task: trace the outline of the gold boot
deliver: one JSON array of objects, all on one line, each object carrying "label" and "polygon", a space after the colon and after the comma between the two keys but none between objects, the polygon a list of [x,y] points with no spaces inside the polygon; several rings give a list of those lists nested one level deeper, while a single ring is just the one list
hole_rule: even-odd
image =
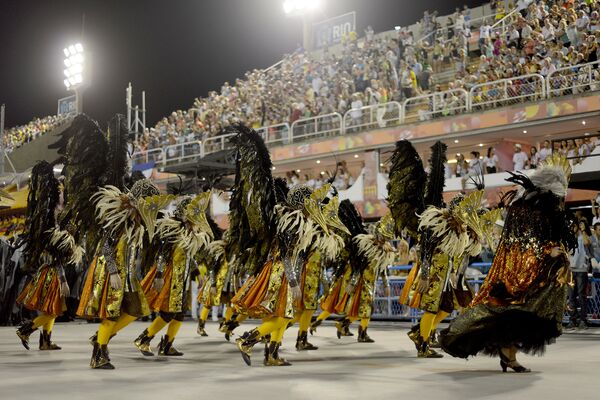
[{"label": "gold boot", "polygon": [[296,344],[296,350],[298,351],[317,350],[318,348],[319,347],[315,346],[308,342],[307,338],[309,334],[305,331],[303,332],[299,332]]},{"label": "gold boot", "polygon": [[420,325],[416,323],[411,329],[407,334],[407,335],[410,339],[415,345],[416,349],[419,350],[419,343],[420,329]]},{"label": "gold boot", "polygon": [[149,336],[148,333],[148,329],[146,329],[137,337],[139,338],[135,339],[134,344],[140,351],[144,356],[154,356],[154,354],[151,349],[150,345],[151,341],[154,337],[155,336]]},{"label": "gold boot", "polygon": [[49,332],[43,331],[40,333],[39,350],[61,350],[61,347],[60,347],[51,341],[51,333]]},{"label": "gold boot", "polygon": [[375,342],[372,338],[371,339],[367,333],[367,328],[364,328],[363,330],[362,326],[359,326],[358,329],[358,336],[357,341],[360,343],[373,343]]},{"label": "gold boot", "polygon": [[93,369],[115,369],[115,367],[111,364],[108,356],[108,352],[107,345],[100,345],[96,342],[92,353],[92,357],[90,363],[90,367]]},{"label": "gold boot", "polygon": [[239,338],[235,341],[245,363],[249,366],[251,366],[251,361],[252,347],[256,344],[261,341],[260,334],[257,329],[253,329],[252,331],[246,332]]},{"label": "gold boot", "polygon": [[430,345],[428,341],[424,340],[422,336],[419,333],[418,340],[418,355],[417,353],[418,358],[443,358],[443,355],[430,348]]},{"label": "gold boot", "polygon": [[19,338],[20,339],[23,346],[28,350],[30,349],[29,344],[29,338],[31,334],[37,330],[37,329],[33,327],[33,321],[28,321],[20,326],[17,330],[16,333]]},{"label": "gold boot", "polygon": [[197,334],[203,337],[207,337],[208,335],[205,329],[205,321],[199,318],[197,330]]},{"label": "gold boot", "polygon": [[323,320],[316,319],[311,325],[309,331],[312,336],[315,332],[316,332],[318,327],[322,324]]},{"label": "gold boot", "polygon": [[284,359],[279,357],[278,352],[279,347],[281,343],[271,342],[268,344],[268,348],[266,348],[265,355],[264,366],[288,366],[293,365]]},{"label": "gold boot", "polygon": [[170,339],[168,335],[164,335],[166,336],[163,336],[159,344],[159,355],[168,356],[183,356],[183,353],[174,348],[173,345],[174,338]]}]

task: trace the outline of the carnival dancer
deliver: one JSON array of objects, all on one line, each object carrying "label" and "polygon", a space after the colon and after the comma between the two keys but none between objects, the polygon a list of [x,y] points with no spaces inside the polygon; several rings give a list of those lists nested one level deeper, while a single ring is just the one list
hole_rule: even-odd
[{"label": "carnival dancer", "polygon": [[[299,324],[299,328],[295,347],[297,351],[315,350],[319,348],[308,342],[308,331],[311,325],[311,320],[317,309],[320,284],[323,286],[325,292],[329,291],[329,283],[326,272],[325,266],[335,261],[332,257],[339,255],[339,252],[330,252],[323,254],[316,245],[308,254],[302,273],[300,282],[302,293],[301,301],[295,306],[295,319]],[[336,240],[343,240],[343,237],[349,236],[350,232],[338,216],[339,210],[339,201],[336,195],[327,201],[323,208],[323,213],[327,226],[331,233],[340,236]]]},{"label": "carnival dancer", "polygon": [[223,305],[224,307],[223,318],[220,323],[219,327],[219,331],[225,334],[226,341],[229,341],[234,329],[246,318],[242,314],[236,314],[231,304],[231,300],[235,294],[236,280],[237,279],[234,268],[229,265],[235,265],[235,262],[229,264],[226,252],[227,244],[227,232],[223,233],[216,224],[211,223],[214,235],[216,240],[210,244],[205,258],[205,264],[207,265],[208,275],[198,294],[198,303],[202,305],[202,310],[199,317],[197,331],[200,336],[208,336],[205,329],[205,323],[208,317],[211,307]]},{"label": "carnival dancer", "polygon": [[237,153],[235,184],[230,204],[230,254],[236,254],[236,263],[245,268],[249,277],[233,298],[232,303],[237,311],[252,317],[263,318],[261,326],[243,334],[236,342],[245,362],[250,366],[252,347],[268,334],[272,336],[265,352],[265,365],[274,366],[291,365],[279,356],[278,351],[282,338],[288,323],[294,315],[294,306],[302,302],[302,291],[300,285],[305,261],[312,251],[320,251],[325,258],[335,258],[343,244],[341,237],[329,230],[322,211],[322,204],[330,188],[326,186],[314,192],[304,185],[293,188],[286,194],[287,186],[273,182],[270,157],[263,141],[255,131],[242,126],[236,126],[230,130],[236,134],[233,138]]},{"label": "carnival dancer", "polygon": [[40,313],[34,320],[23,323],[16,332],[25,348],[29,351],[29,337],[38,327],[42,327],[39,343],[39,350],[60,350],[61,348],[50,340],[56,317],[62,315],[66,309],[65,299],[69,294],[69,286],[65,277],[64,266],[79,264],[83,255],[83,249],[77,245],[72,235],[66,230],[62,230],[57,223],[57,217],[64,205],[61,185],[54,175],[54,166],[45,161],[41,161],[34,166],[31,172],[27,210],[25,240],[25,270],[36,272],[17,299],[17,303],[22,304],[25,308]]},{"label": "carnival dancer", "polygon": [[527,372],[531,371],[516,360],[517,351],[534,354],[542,354],[547,344],[551,343],[561,334],[567,290],[570,279],[567,249],[572,248],[575,242],[564,207],[571,170],[568,160],[556,154],[542,162],[530,177],[512,173],[508,181],[521,186],[507,197],[508,211],[501,238],[491,267],[483,284],[469,307],[451,323],[449,328],[441,332],[440,342],[444,351],[456,357],[466,358],[481,353],[500,357],[500,364],[504,373],[509,368],[516,372]]},{"label": "carnival dancer", "polygon": [[159,355],[170,356],[183,356],[182,352],[178,351],[173,345],[176,336],[182,324],[185,312],[191,310],[191,279],[194,272],[198,270],[198,265],[195,259],[198,253],[206,253],[213,236],[213,231],[206,218],[206,212],[209,202],[211,192],[207,191],[198,195],[194,198],[187,196],[181,199],[178,203],[173,217],[164,217],[159,219],[157,223],[157,234],[163,243],[158,262],[153,266],[142,281],[141,285],[151,310],[159,314],[147,329],[142,332],[134,342],[136,346],[144,356],[154,356],[150,344],[155,335],[168,325],[166,335],[162,337],[158,349]]},{"label": "carnival dancer", "polygon": [[109,186],[101,188],[96,196],[97,200],[98,219],[105,231],[105,238],[89,268],[88,273],[83,289],[77,314],[84,318],[101,318],[101,323],[99,327],[90,365],[93,369],[114,369],[108,356],[107,344],[112,336],[136,319],[151,313],[136,272],[136,263],[146,232],[151,242],[154,235],[155,225],[158,211],[172,201],[172,196],[161,195],[158,189],[151,181],[143,179],[135,182],[130,192],[124,193],[115,187]]},{"label": "carnival dancer", "polygon": [[464,277],[469,258],[480,254],[483,236],[480,215],[485,221],[490,220],[492,225],[499,215],[499,211],[481,211],[483,191],[477,190],[466,196],[458,195],[452,200],[447,208],[430,207],[422,214],[419,226],[423,237],[420,259],[409,275],[400,299],[401,303],[425,311],[418,326],[413,328],[407,335],[415,344],[419,357],[432,358],[439,358],[443,356],[431,348],[432,335],[441,321],[450,315],[457,308],[467,306],[472,299],[472,290],[465,281]]}]

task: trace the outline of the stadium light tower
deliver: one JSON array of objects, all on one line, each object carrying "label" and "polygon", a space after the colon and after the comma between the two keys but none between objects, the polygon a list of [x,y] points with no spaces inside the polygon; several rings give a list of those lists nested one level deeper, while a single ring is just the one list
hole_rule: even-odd
[{"label": "stadium light tower", "polygon": [[283,9],[285,14],[290,17],[301,17],[303,22],[303,46],[305,50],[310,50],[312,46],[311,37],[311,30],[309,18],[312,13],[318,10],[322,7],[322,0],[285,0],[283,3]]},{"label": "stadium light tower", "polygon": [[65,67],[64,72],[65,77],[64,82],[67,89],[74,91],[76,98],[76,107],[77,113],[82,113],[82,91],[84,80],[85,60],[84,49],[82,43],[76,43],[63,49],[65,57],[64,62]]}]

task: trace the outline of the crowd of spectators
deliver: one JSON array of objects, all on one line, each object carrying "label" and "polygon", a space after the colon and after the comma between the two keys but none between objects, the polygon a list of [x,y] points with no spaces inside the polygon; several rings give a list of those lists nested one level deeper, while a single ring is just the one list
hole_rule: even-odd
[{"label": "crowd of spectators", "polygon": [[[367,116],[362,107],[403,100],[426,94],[441,93],[411,106],[414,110],[405,110],[406,115],[416,115],[422,120],[454,114],[465,110],[465,98],[459,94],[458,89],[469,91],[475,86],[473,102],[481,107],[494,107],[505,91],[522,100],[533,100],[542,92],[534,78],[518,78],[525,75],[538,74],[546,77],[562,67],[597,61],[599,51],[600,2],[596,0],[567,1],[561,0],[519,0],[515,3],[502,0],[493,0],[491,4],[496,14],[475,22],[468,7],[458,8],[447,18],[438,17],[437,12],[425,12],[418,24],[417,40],[411,30],[401,27],[392,35],[378,35],[368,26],[362,38],[354,31],[344,39],[340,49],[325,49],[319,54],[298,49],[272,68],[250,71],[232,83],[226,81],[219,90],[210,92],[206,97],[196,98],[190,109],[174,111],[135,140],[131,149],[136,152],[215,137],[227,126],[240,122],[255,128],[293,122],[299,119],[334,113],[344,114],[350,110],[348,125],[358,127]],[[569,94],[567,80],[590,78],[555,74],[550,84],[562,94]],[[20,143],[31,139],[44,130],[30,130],[13,141]],[[391,110],[377,108],[377,123],[381,128],[387,124],[383,114]],[[592,81],[600,81],[600,71],[594,67]],[[488,83],[507,78],[508,84],[496,85]],[[474,33],[479,33],[477,46],[472,45]],[[436,112],[424,112],[421,106]],[[501,25],[493,25],[506,17]]]},{"label": "crowd of spectators", "polygon": [[59,116],[48,116],[41,118],[36,118],[24,125],[7,129],[4,133],[3,142],[4,140],[4,150],[8,153],[21,146],[52,130],[63,123],[70,116],[66,115]]},{"label": "crowd of spectators", "polygon": [[331,172],[326,170],[316,173],[313,170],[306,173],[299,170],[295,170],[289,171],[284,175],[289,187],[293,187],[299,185],[305,185],[314,189],[317,189],[321,187],[326,183],[330,182],[337,190],[345,190],[349,188],[354,184],[355,180],[349,170],[345,161],[337,162],[336,171]]},{"label": "crowd of spectators", "polygon": [[[512,171],[520,171],[532,169],[536,169],[538,165],[554,152],[556,152],[566,157],[573,166],[581,163],[589,156],[600,148],[600,136],[585,136],[580,138],[555,141],[546,140],[541,144],[539,149],[534,145],[529,147],[529,151],[523,151],[523,144],[517,143],[514,145],[512,159]],[[489,147],[483,155],[478,151],[471,151],[469,160],[461,153],[456,154],[456,163],[446,163],[446,178],[459,177],[467,180],[469,177],[481,174],[488,174],[500,172],[499,159],[494,147]]]}]

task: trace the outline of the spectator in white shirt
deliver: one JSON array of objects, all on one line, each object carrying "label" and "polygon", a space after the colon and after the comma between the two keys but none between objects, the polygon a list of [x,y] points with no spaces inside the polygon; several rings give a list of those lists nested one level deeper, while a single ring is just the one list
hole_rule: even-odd
[{"label": "spectator in white shirt", "polygon": [[514,147],[515,152],[513,156],[513,171],[521,171],[525,169],[525,165],[526,165],[528,161],[528,157],[527,154],[522,151],[522,147],[521,145],[517,143]]},{"label": "spectator in white shirt", "polygon": [[555,36],[555,31],[549,19],[546,19],[544,23],[544,27],[542,28],[541,32],[545,41],[548,42],[554,40]]},{"label": "spectator in white shirt", "polygon": [[539,162],[543,162],[547,157],[551,156],[552,152],[551,146],[549,140],[545,140],[543,144],[543,146],[537,154],[538,154],[538,158]]},{"label": "spectator in white shirt", "polygon": [[487,155],[483,160],[484,165],[485,163],[486,168],[486,172],[489,174],[498,172],[497,165],[499,161],[498,157],[495,153],[495,149],[493,147],[489,147],[487,151]]}]

